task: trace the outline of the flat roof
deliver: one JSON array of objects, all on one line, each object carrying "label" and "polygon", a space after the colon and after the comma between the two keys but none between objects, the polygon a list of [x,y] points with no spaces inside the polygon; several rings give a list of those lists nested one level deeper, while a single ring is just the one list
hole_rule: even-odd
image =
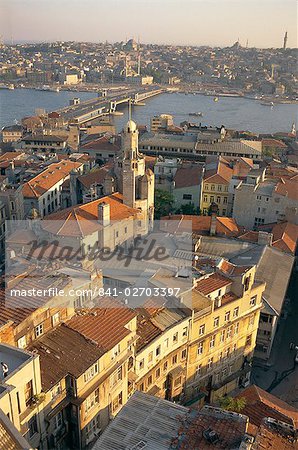
[{"label": "flat roof", "polygon": [[[24,350],[5,344],[0,343],[0,362],[7,364],[9,371],[7,376],[4,381],[7,382],[10,376],[14,374],[15,371],[19,370],[22,365],[29,360],[35,357]],[[3,378],[2,381],[3,383]]]}]

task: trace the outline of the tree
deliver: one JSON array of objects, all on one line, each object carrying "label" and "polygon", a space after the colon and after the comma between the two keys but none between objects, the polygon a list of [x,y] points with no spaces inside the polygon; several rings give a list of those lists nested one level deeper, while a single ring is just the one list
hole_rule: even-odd
[{"label": "tree", "polygon": [[238,398],[234,398],[229,396],[224,396],[219,398],[220,407],[228,411],[233,411],[239,413],[243,410],[246,405],[246,399],[243,397]]},{"label": "tree", "polygon": [[164,190],[159,189],[155,189],[155,217],[158,221],[162,216],[165,216],[169,214],[172,210],[173,205],[174,203],[174,199],[173,195],[169,192]]},{"label": "tree", "polygon": [[200,215],[200,209],[199,207],[195,207],[193,203],[188,203],[190,204],[181,205],[176,211],[177,214],[192,215]]}]

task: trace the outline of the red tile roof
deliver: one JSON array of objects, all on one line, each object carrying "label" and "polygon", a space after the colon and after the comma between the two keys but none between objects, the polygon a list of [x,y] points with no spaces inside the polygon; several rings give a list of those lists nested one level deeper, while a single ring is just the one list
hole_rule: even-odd
[{"label": "red tile roof", "polygon": [[215,291],[224,287],[232,284],[232,281],[228,278],[218,273],[215,273],[205,279],[199,280],[195,288],[197,290],[201,293],[205,295],[207,295]]},{"label": "red tile roof", "polygon": [[23,196],[26,198],[38,198],[45,193],[56,184],[60,181],[62,181],[69,175],[71,171],[75,169],[79,169],[82,165],[82,163],[79,163],[68,160],[63,160],[60,162],[51,164],[44,170],[39,174],[23,185]]},{"label": "red tile roof", "polygon": [[122,305],[112,298],[101,298],[95,308],[81,311],[75,316],[67,322],[67,326],[83,335],[85,338],[93,341],[105,351],[107,351],[111,349],[132,332],[127,327],[128,323],[136,317],[136,313],[127,307]]},{"label": "red tile roof", "polygon": [[93,201],[85,204],[65,209],[49,215],[45,217],[42,223],[43,229],[56,235],[67,236],[86,236],[100,230],[101,226],[98,221],[98,205],[104,202],[110,204],[110,217],[111,221],[117,221],[136,217],[139,213],[138,209],[131,208],[123,204],[123,196],[119,193],[115,193],[113,194]]},{"label": "red tile roof", "polygon": [[237,398],[246,398],[246,405],[242,411],[242,413],[246,415],[250,418],[250,422],[256,426],[260,426],[264,418],[269,417],[290,424],[297,428],[298,426],[298,412],[297,410],[278,398],[255,385],[252,385],[247,388],[238,395]]},{"label": "red tile roof", "polygon": [[202,172],[202,166],[200,165],[191,165],[193,166],[183,167],[179,168],[176,173],[174,179],[175,184],[175,188],[182,188],[194,186],[200,186],[201,182]]}]

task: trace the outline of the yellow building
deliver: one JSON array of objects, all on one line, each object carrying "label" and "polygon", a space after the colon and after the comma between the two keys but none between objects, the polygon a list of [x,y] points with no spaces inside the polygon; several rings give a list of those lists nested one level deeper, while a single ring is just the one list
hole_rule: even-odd
[{"label": "yellow building", "polygon": [[207,402],[214,402],[220,397],[239,387],[244,387],[249,384],[252,358],[255,346],[260,312],[262,305],[262,294],[265,288],[265,283],[255,283],[255,266],[246,267],[236,266],[224,260],[216,270],[216,271],[201,278],[197,281],[194,289],[196,293],[193,299],[193,316],[192,327],[190,331],[187,368],[186,400],[190,401],[203,399]]},{"label": "yellow building", "polygon": [[43,406],[47,428],[48,448],[86,448],[101,432],[127,401],[134,390],[135,373],[134,368],[134,361],[136,334],[136,314],[128,308],[116,308],[112,301],[100,309],[84,310],[80,312],[70,320],[40,338],[30,346],[30,350],[40,355],[40,360],[42,376],[42,387],[45,397]]},{"label": "yellow building", "polygon": [[139,338],[136,347],[136,388],[141,391],[166,399],[178,401],[182,398],[186,377],[187,350],[191,316],[191,312],[181,308],[154,307],[150,306],[149,308],[138,308],[138,322],[137,333]]},{"label": "yellow building", "polygon": [[234,170],[225,162],[220,158],[215,162],[207,164],[203,179],[202,186],[201,204],[200,208],[203,214],[208,214],[210,206],[214,203],[218,206],[218,216],[226,216],[228,212],[228,208],[229,184]]}]

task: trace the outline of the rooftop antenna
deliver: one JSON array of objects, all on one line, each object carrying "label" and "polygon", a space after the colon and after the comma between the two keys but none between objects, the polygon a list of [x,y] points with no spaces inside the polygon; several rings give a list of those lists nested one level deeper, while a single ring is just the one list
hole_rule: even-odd
[{"label": "rooftop antenna", "polygon": [[249,42],[247,38],[246,44],[246,48],[248,48],[248,42]]}]

